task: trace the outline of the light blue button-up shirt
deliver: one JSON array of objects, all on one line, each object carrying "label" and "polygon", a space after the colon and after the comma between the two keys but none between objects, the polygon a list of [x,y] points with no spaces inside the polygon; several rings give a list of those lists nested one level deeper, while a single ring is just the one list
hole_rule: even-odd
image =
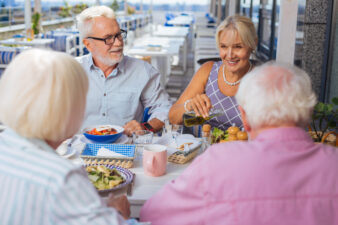
[{"label": "light blue button-up shirt", "polygon": [[42,224],[46,225],[57,224],[93,224],[97,225],[126,224],[122,217],[112,208],[108,208],[100,199],[94,187],[90,182],[85,171],[82,167],[71,164],[71,162],[56,155],[55,151],[44,142],[36,139],[27,139],[20,136],[10,129],[7,129],[0,134],[0,224],[22,225],[35,224]]},{"label": "light blue button-up shirt", "polygon": [[85,117],[82,128],[94,125],[112,124],[122,126],[133,119],[141,122],[143,114],[144,108],[151,107],[150,111],[151,115],[150,119],[156,118],[162,121],[168,118],[168,113],[171,106],[168,95],[160,84],[160,75],[158,71],[148,63],[141,60],[125,56],[124,55],[123,59],[107,78],[104,75],[103,71],[93,64],[92,54],[76,58],[88,74],[89,82],[89,89],[87,97],[87,103]]}]

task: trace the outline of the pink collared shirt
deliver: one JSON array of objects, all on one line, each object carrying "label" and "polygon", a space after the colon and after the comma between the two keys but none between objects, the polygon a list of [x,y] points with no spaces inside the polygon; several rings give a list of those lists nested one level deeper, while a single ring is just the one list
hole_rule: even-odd
[{"label": "pink collared shirt", "polygon": [[195,160],[181,176],[167,184],[149,200],[145,204],[141,211],[141,221],[151,221],[152,225],[217,224],[245,225],[325,225],[338,224],[338,149],[327,145],[315,144],[304,130],[295,127],[293,128],[279,128],[267,130],[261,133],[255,140],[247,142],[235,142],[213,145],[202,155]]}]

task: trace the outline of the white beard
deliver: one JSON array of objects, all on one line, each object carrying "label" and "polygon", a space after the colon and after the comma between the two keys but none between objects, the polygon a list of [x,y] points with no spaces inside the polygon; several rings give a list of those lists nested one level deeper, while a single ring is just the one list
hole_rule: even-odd
[{"label": "white beard", "polygon": [[124,55],[123,54],[123,50],[122,52],[119,58],[120,59],[115,60],[108,57],[105,57],[101,55],[96,51],[95,51],[91,53],[93,54],[92,55],[96,57],[100,62],[101,63],[109,67],[110,67],[114,66],[122,61]]},{"label": "white beard", "polygon": [[110,67],[115,65],[121,62],[123,58],[124,54],[123,56],[123,53],[122,53],[119,59],[115,60],[108,58],[103,57],[100,55],[97,56],[97,57],[101,63],[103,63],[105,65]]}]

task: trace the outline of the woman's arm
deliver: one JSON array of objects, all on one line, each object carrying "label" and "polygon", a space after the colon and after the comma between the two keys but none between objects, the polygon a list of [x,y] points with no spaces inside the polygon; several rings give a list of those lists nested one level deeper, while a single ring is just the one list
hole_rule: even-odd
[{"label": "woman's arm", "polygon": [[169,119],[170,123],[175,124],[181,124],[183,120],[182,121],[182,117],[185,111],[184,104],[187,100],[191,101],[185,105],[188,110],[194,110],[198,116],[199,115],[208,116],[208,112],[211,107],[211,103],[209,98],[204,94],[207,81],[214,62],[210,61],[202,65],[193,77],[189,84],[185,90],[174,105],[170,108],[169,115]]}]

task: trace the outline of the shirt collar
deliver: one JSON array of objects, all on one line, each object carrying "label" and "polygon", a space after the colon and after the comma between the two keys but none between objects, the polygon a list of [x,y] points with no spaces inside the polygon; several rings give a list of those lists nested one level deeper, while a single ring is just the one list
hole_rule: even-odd
[{"label": "shirt collar", "polygon": [[277,128],[274,128],[262,131],[257,137],[254,141],[271,140],[287,141],[290,140],[301,140],[312,141],[312,140],[309,134],[303,129],[299,127],[281,127]]},{"label": "shirt collar", "polygon": [[[127,57],[125,56],[123,56],[122,61],[119,63],[118,63],[117,67],[113,70],[109,76],[117,76],[119,72],[122,73],[126,72],[125,71],[125,66],[127,59]],[[94,69],[94,70],[96,69],[100,69],[97,66],[96,67],[93,61],[93,58],[91,53],[89,53],[88,64],[88,68],[89,70]]]}]

